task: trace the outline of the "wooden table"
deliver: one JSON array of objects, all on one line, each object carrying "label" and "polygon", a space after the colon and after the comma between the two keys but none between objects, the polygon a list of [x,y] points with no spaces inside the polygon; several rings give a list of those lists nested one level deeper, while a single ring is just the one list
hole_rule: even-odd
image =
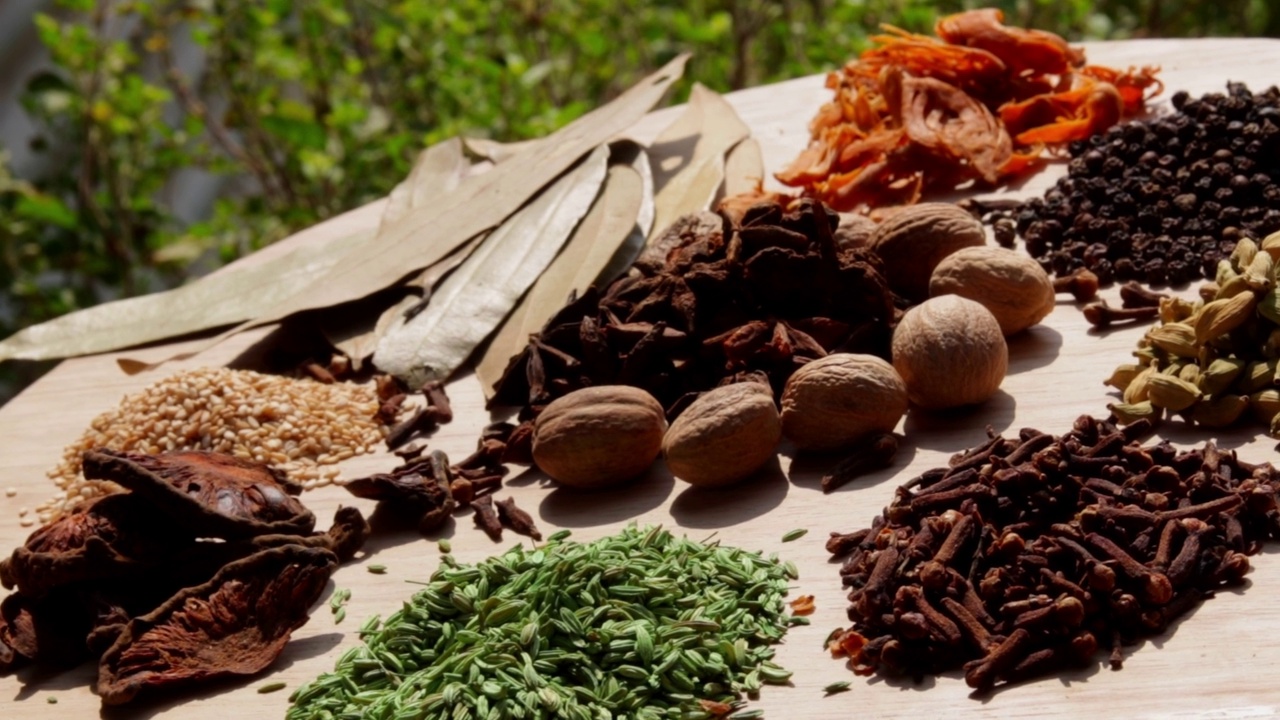
[{"label": "wooden table", "polygon": [[[792,629],[778,653],[778,662],[795,671],[794,687],[765,687],[757,704],[772,718],[1013,717],[1272,717],[1280,714],[1280,687],[1268,674],[1280,664],[1280,645],[1269,634],[1280,629],[1280,556],[1273,549],[1257,557],[1247,585],[1205,603],[1168,633],[1133,647],[1122,672],[1096,667],[1027,684],[974,700],[957,672],[919,684],[856,677],[820,648],[828,630],[847,623],[837,567],[822,549],[828,531],[863,528],[890,501],[894,487],[926,469],[944,464],[950,454],[983,441],[985,425],[1010,434],[1025,426],[1064,433],[1081,413],[1103,414],[1111,397],[1101,383],[1114,365],[1125,361],[1142,329],[1093,332],[1072,304],[1065,302],[1042,325],[1010,341],[1010,372],[998,396],[977,410],[942,416],[908,416],[903,423],[907,439],[895,465],[825,497],[816,486],[824,466],[792,461],[784,447],[779,472],[728,491],[695,491],[657,467],[649,478],[622,490],[586,495],[553,489],[536,475],[515,476],[504,490],[535,515],[544,533],[569,527],[577,540],[595,540],[632,522],[659,523],[699,539],[714,533],[726,544],[778,553],[801,568],[797,592],[818,598],[812,626]],[[358,641],[354,632],[367,615],[391,613],[416,589],[405,580],[423,580],[437,567],[437,546],[415,534],[373,537],[361,558],[337,571],[333,584],[353,590],[345,623],[336,626],[324,603],[295,636],[277,663],[261,677],[207,687],[181,700],[166,699],[102,714],[121,717],[245,718],[283,717],[291,689],[331,668],[340,653]],[[55,489],[45,474],[94,417],[131,393],[180,368],[225,364],[266,332],[258,331],[234,338],[194,359],[131,378],[118,371],[112,355],[67,361],[0,410],[0,489],[14,488],[15,497],[0,496],[0,553],[20,544],[31,529],[19,526],[18,511],[46,500]],[[1114,66],[1160,64],[1168,95],[1181,88],[1195,95],[1224,88],[1227,80],[1245,81],[1257,91],[1271,84],[1280,56],[1280,40],[1190,40],[1087,44],[1089,61]],[[805,143],[807,122],[828,94],[819,75],[731,94],[729,98],[762,143],[767,171],[782,168]],[[28,669],[0,680],[0,718],[86,717],[99,712],[99,701],[89,690],[94,667],[47,676]],[[489,421],[477,381],[470,374],[448,385],[458,416],[429,442],[458,458],[473,448],[479,429]],[[465,518],[445,531],[460,561],[477,562],[517,541],[494,545]],[[1274,442],[1248,429],[1214,435],[1220,444],[1255,462],[1274,459]],[[288,242],[374,226],[381,208],[378,202],[325,223]],[[331,486],[304,495],[323,525],[340,503],[351,504],[354,498]],[[342,468],[346,477],[389,470],[396,458],[382,454],[352,459]],[[650,140],[676,116],[673,108],[650,114],[632,134]],[[1004,195],[1040,194],[1063,170],[1058,164]],[[1165,437],[1185,447],[1208,437],[1175,425],[1164,428]],[[825,698],[821,688],[840,679],[852,681],[852,691]],[[290,690],[262,696],[255,690],[266,681],[285,681]],[[804,539],[783,545],[779,538],[793,527],[812,530]],[[388,566],[385,576],[366,572],[372,562]],[[168,356],[176,344],[145,353]]]}]

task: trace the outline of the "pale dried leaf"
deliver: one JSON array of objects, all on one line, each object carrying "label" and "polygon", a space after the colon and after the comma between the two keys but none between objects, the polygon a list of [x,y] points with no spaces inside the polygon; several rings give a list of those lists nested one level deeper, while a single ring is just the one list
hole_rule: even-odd
[{"label": "pale dried leaf", "polygon": [[0,342],[0,359],[49,360],[104,352],[135,346],[241,322],[255,316],[263,309],[286,299],[334,267],[354,247],[372,239],[372,231],[343,236],[315,237],[311,242],[268,260],[248,262],[249,257],[180,287],[166,291],[114,301],[76,311],[24,329]]},{"label": "pale dried leaf", "polygon": [[466,151],[476,158],[489,161],[496,164],[509,160],[528,148],[535,140],[529,140],[505,143],[485,138],[463,138]]},{"label": "pale dried leaf", "polygon": [[728,197],[760,190],[763,186],[765,172],[762,151],[758,141],[752,137],[748,137],[733,147],[726,156],[723,186],[719,198]]},{"label": "pale dried leaf", "polygon": [[388,203],[383,213],[379,230],[387,228],[407,215],[413,208],[423,206],[434,197],[452,192],[468,174],[471,164],[464,152],[463,141],[456,136],[429,147],[420,153],[408,177],[394,188],[388,197]]},{"label": "pale dried leaf", "polygon": [[519,354],[528,343],[530,335],[539,331],[572,295],[581,293],[594,283],[629,236],[638,235],[637,220],[645,200],[644,179],[631,165],[612,165],[600,194],[565,246],[525,295],[494,336],[477,365],[475,371],[487,399],[491,397],[511,358]]},{"label": "pale dried leaf", "polygon": [[[478,236],[439,262],[424,270],[416,277],[403,284],[407,294],[375,316],[359,303],[345,305],[326,315],[321,330],[331,345],[351,360],[353,370],[360,371],[368,358],[373,354],[380,339],[406,313],[411,315],[427,301],[431,290],[439,281],[469,256],[489,233]],[[348,314],[342,311],[348,307],[354,307],[361,312]]]},{"label": "pale dried leaf", "polygon": [[[231,329],[194,351],[173,356],[169,360],[188,358],[232,335],[254,327],[276,322],[296,313],[352,301],[391,286],[438,261],[471,238],[498,225],[544,187],[587,154],[639,121],[666,93],[683,72],[689,55],[682,54],[611,102],[583,116],[553,134],[529,145],[508,161],[483,174],[468,177],[454,191],[412,211],[369,244],[341,259],[336,267],[284,301],[267,306],[252,320]],[[118,363],[125,372],[136,373],[160,365],[121,358]]]},{"label": "pale dried leaf", "polygon": [[655,221],[649,237],[653,238],[664,230],[677,218],[709,207],[723,181],[725,153],[749,135],[749,130],[729,103],[720,95],[700,84],[695,84],[685,111],[674,123],[660,134],[653,144],[653,154],[667,158],[655,171]]},{"label": "pale dried leaf", "polygon": [[550,186],[496,229],[440,286],[423,312],[402,323],[397,323],[380,339],[372,361],[380,370],[394,375],[413,388],[431,380],[445,380],[462,365],[485,338],[496,328],[557,254],[595,199],[606,176],[608,148],[602,144],[582,164]]}]

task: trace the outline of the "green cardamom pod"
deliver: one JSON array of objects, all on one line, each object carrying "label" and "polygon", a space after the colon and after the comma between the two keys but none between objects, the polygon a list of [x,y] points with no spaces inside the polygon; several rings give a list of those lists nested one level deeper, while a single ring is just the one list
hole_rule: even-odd
[{"label": "green cardamom pod", "polygon": [[1154,346],[1171,354],[1183,357],[1193,358],[1197,357],[1198,351],[1196,345],[1196,333],[1193,327],[1187,324],[1179,322],[1173,322],[1151,329],[1146,335]]},{"label": "green cardamom pod", "polygon": [[1264,291],[1270,288],[1272,284],[1273,261],[1270,255],[1265,253],[1258,253],[1242,275],[1248,285],[1256,291]]},{"label": "green cardamom pod", "polygon": [[1185,362],[1174,360],[1159,370],[1159,374],[1167,375],[1177,377],[1181,371],[1187,364]]},{"label": "green cardamom pod", "polygon": [[1258,245],[1251,239],[1246,237],[1238,241],[1235,248],[1229,257],[1232,268],[1242,273],[1249,267],[1258,254]]},{"label": "green cardamom pod", "polygon": [[[1213,301],[1202,307],[1195,317],[1194,327],[1196,344],[1201,345],[1231,332],[1242,325],[1252,317],[1257,303],[1256,296],[1252,293],[1242,293],[1231,298]],[[1270,257],[1263,255],[1259,257]]]},{"label": "green cardamom pod", "polygon": [[1103,384],[1112,387],[1123,392],[1137,375],[1142,372],[1143,367],[1136,364],[1122,364],[1115,369],[1110,377]]},{"label": "green cardamom pod", "polygon": [[1260,245],[1260,250],[1267,253],[1271,256],[1273,261],[1280,261],[1280,231],[1272,233],[1264,238]]},{"label": "green cardamom pod", "polygon": [[1275,360],[1270,361],[1255,361],[1247,364],[1244,371],[1237,382],[1236,389],[1243,394],[1250,394],[1264,389],[1273,385],[1276,373],[1280,366]]},{"label": "green cardamom pod", "polygon": [[1155,374],[1148,379],[1148,399],[1155,405],[1175,412],[1179,412],[1188,408],[1202,397],[1202,393],[1196,385],[1172,376],[1160,374]]},{"label": "green cardamom pod", "polygon": [[1199,387],[1200,370],[1198,365],[1194,363],[1186,363],[1180,369],[1176,375],[1180,379],[1190,383],[1195,384]]},{"label": "green cardamom pod", "polygon": [[1271,423],[1275,416],[1280,415],[1280,390],[1272,389],[1267,389],[1249,395],[1250,406],[1255,417],[1263,423]]},{"label": "green cardamom pod", "polygon": [[1200,401],[1193,405],[1187,413],[1188,418],[1200,426],[1212,428],[1223,428],[1234,424],[1249,406],[1248,398],[1238,395],[1225,395],[1220,397]]},{"label": "green cardamom pod", "polygon": [[1270,360],[1275,360],[1280,359],[1280,329],[1271,330],[1262,346],[1262,352],[1263,356]]},{"label": "green cardamom pod", "polygon": [[1259,300],[1257,310],[1260,315],[1275,324],[1280,325],[1280,292],[1277,288],[1273,287]]},{"label": "green cardamom pod", "polygon": [[[1131,353],[1138,361],[1139,366],[1144,367],[1148,366],[1154,362],[1158,362],[1159,358],[1155,350],[1149,345],[1143,345]],[[1145,342],[1145,337],[1144,339],[1139,342]]]},{"label": "green cardamom pod", "polygon": [[1149,401],[1144,401],[1137,403],[1120,403],[1108,404],[1107,407],[1120,425],[1128,425],[1142,419],[1147,419],[1154,422],[1159,419],[1161,410],[1157,408]]},{"label": "green cardamom pod", "polygon": [[1163,297],[1159,302],[1158,314],[1162,323],[1174,323],[1186,320],[1194,315],[1201,305],[1199,301],[1192,301],[1176,297]]},{"label": "green cardamom pod", "polygon": [[1148,400],[1148,388],[1150,378],[1157,374],[1154,363],[1136,375],[1123,392],[1123,399],[1126,404],[1135,404]]},{"label": "green cardamom pod", "polygon": [[1205,303],[1217,299],[1220,287],[1216,282],[1204,282],[1198,289],[1198,295]]},{"label": "green cardamom pod", "polygon": [[1274,439],[1280,439],[1280,413],[1277,416],[1273,417],[1269,425],[1268,435]]},{"label": "green cardamom pod", "polygon": [[1216,396],[1229,388],[1243,372],[1246,366],[1244,361],[1234,358],[1219,358],[1214,360],[1201,370],[1198,384],[1203,394]]}]

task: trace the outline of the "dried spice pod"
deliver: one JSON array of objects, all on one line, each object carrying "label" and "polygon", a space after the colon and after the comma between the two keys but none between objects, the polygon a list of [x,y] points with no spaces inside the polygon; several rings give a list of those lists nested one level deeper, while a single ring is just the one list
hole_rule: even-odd
[{"label": "dried spice pod", "polygon": [[662,451],[668,467],[674,476],[695,486],[716,487],[731,484],[747,478],[775,457],[777,444],[781,437],[781,421],[769,385],[757,382],[743,382],[720,386],[700,395],[668,428],[662,442]]},{"label": "dried spice pod", "polygon": [[908,311],[895,330],[892,345],[893,367],[901,375],[912,403],[927,409],[942,409],[984,402],[997,392],[1007,370],[1008,350],[1000,325],[990,311],[977,302],[955,295],[943,295],[930,299]]},{"label": "dried spice pod", "polygon": [[139,574],[156,567],[191,546],[191,537],[172,523],[143,497],[128,493],[116,493],[84,501],[68,513],[32,533],[22,547],[16,548],[9,558],[0,561],[0,584],[9,589],[17,588],[30,597],[39,597],[59,585]]},{"label": "dried spice pod", "polygon": [[227,565],[207,583],[181,591],[156,610],[132,620],[99,661],[97,689],[105,706],[127,703],[144,690],[187,685],[229,676],[257,674],[275,661],[294,630],[306,623],[310,607],[318,600],[336,564],[336,557],[328,550],[293,545],[270,549]]},{"label": "dried spice pod", "polygon": [[943,259],[934,269],[929,282],[929,296],[953,294],[976,301],[992,312],[1006,336],[1013,335],[1039,323],[1054,309],[1056,301],[1054,286],[1046,272],[1029,256],[1012,250],[986,246],[963,248]]},{"label": "dried spice pod", "polygon": [[896,210],[875,228],[869,242],[871,249],[882,259],[886,277],[892,289],[902,296],[918,301],[929,296],[930,278],[935,269],[944,259],[963,248],[983,246],[986,241],[985,230],[981,222],[966,211],[951,203],[924,203]]},{"label": "dried spice pod", "polygon": [[600,488],[634,479],[646,471],[659,454],[667,425],[662,407],[648,392],[624,384],[583,388],[551,402],[539,416],[535,425],[532,452],[536,465],[559,483],[576,488]]},{"label": "dried spice pod", "polygon": [[112,481],[145,497],[195,536],[233,538],[275,533],[305,534],[312,530],[316,518],[293,496],[301,492],[301,487],[289,481],[283,473],[263,464],[217,453],[189,451],[150,455],[99,450],[85,453],[83,463],[85,478]]},{"label": "dried spice pod", "polygon": [[892,432],[908,409],[907,388],[897,371],[885,360],[871,355],[844,353],[836,353],[806,364],[789,379],[781,398],[782,433],[800,449],[821,451],[845,448],[871,435]]}]

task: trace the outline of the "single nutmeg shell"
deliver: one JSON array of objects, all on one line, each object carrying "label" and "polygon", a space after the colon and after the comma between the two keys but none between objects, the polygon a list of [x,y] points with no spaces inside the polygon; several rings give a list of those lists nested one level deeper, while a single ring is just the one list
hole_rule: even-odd
[{"label": "single nutmeg shell", "polygon": [[922,300],[928,296],[930,278],[935,267],[946,257],[962,248],[980,246],[986,243],[985,230],[981,222],[966,211],[950,203],[923,203],[901,208],[877,225],[870,239],[870,246],[883,261],[885,276],[891,288],[900,295],[912,300]]},{"label": "single nutmeg shell", "polygon": [[535,422],[531,449],[535,464],[560,484],[577,488],[594,489],[623,483],[644,473],[658,456],[667,425],[663,408],[653,396],[641,389],[629,386],[613,385],[582,388],[555,400],[546,406]]},{"label": "single nutmeg shell", "polygon": [[662,451],[668,466],[674,476],[696,486],[712,487],[727,485],[746,479],[775,457],[777,443],[781,436],[781,423],[770,386],[755,382],[743,382],[718,387],[703,393],[676,418],[667,431],[662,444]]},{"label": "single nutmeg shell", "polygon": [[993,314],[1005,336],[1016,334],[1040,322],[1054,309],[1056,300],[1052,281],[1037,261],[1025,254],[1000,247],[984,246],[962,248],[943,259],[933,270],[929,287],[930,296],[953,294],[973,300],[983,305]]},{"label": "single nutmeg shell", "polygon": [[907,311],[894,331],[891,350],[894,367],[904,380],[911,403],[926,409],[945,409],[984,402],[997,391],[1007,371],[1008,359],[1007,345],[999,324],[990,311],[977,302],[955,295],[944,295],[927,300]]},{"label": "single nutmeg shell", "polygon": [[837,247],[841,249],[859,247],[866,247],[870,245],[871,237],[877,227],[877,223],[865,215],[854,213],[839,213],[839,223],[833,234]]},{"label": "single nutmeg shell", "polygon": [[790,377],[783,390],[781,418],[783,435],[803,450],[835,450],[849,445],[873,433],[887,433],[893,430],[908,408],[907,387],[892,365],[878,357],[864,354],[836,353],[804,364]]}]

